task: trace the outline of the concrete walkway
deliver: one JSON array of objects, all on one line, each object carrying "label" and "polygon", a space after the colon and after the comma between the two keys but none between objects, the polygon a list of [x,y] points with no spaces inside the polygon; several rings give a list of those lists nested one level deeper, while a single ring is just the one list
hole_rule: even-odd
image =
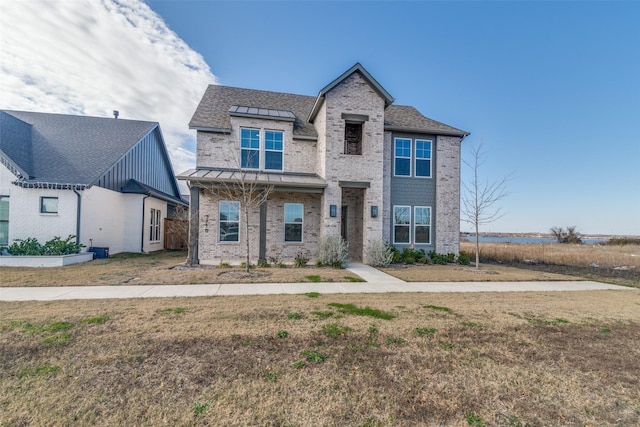
[{"label": "concrete walkway", "polygon": [[419,292],[525,292],[615,290],[638,291],[638,289],[589,281],[509,282],[405,282],[363,264],[351,264],[348,268],[368,282],[349,282],[341,283],[332,282],[322,283],[289,283],[185,285],[91,286],[47,287],[30,287],[24,288],[0,287],[0,301],[22,301],[37,300],[42,301],[80,299],[109,299],[132,298],[176,297],[293,294],[303,294],[309,292],[319,292],[323,294],[362,293]]}]

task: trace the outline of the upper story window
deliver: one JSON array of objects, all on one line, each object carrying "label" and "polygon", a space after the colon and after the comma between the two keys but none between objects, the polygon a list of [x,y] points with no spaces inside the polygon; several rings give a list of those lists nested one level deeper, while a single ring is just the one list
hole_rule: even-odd
[{"label": "upper story window", "polygon": [[285,242],[303,242],[303,204],[293,203],[285,203],[284,206],[285,238]]},{"label": "upper story window", "polygon": [[259,169],[260,151],[260,145],[259,130],[253,129],[241,128],[241,168]]},{"label": "upper story window", "polygon": [[405,177],[413,177],[430,178],[432,175],[432,140],[420,139],[413,140],[409,138],[394,138],[394,176]]},{"label": "upper story window", "polygon": [[252,169],[277,170],[283,170],[283,146],[284,132],[271,130],[266,130],[262,132],[258,129],[244,128],[240,128],[240,164],[241,168]]},{"label": "upper story window", "polygon": [[58,197],[40,197],[40,213],[51,214],[58,214]]},{"label": "upper story window", "polygon": [[362,123],[353,123],[345,122],[345,142],[344,153],[350,155],[362,155]]},{"label": "upper story window", "polygon": [[415,140],[415,177],[431,177],[431,148],[432,142],[429,140]]},{"label": "upper story window", "polygon": [[394,151],[395,156],[394,176],[411,176],[411,139],[397,138],[395,140],[395,146]]},{"label": "upper story window", "polygon": [[219,242],[238,242],[239,240],[240,206],[240,202],[236,201],[219,201]]},{"label": "upper story window", "polygon": [[283,170],[283,132],[273,131],[265,131],[265,169],[272,170]]}]

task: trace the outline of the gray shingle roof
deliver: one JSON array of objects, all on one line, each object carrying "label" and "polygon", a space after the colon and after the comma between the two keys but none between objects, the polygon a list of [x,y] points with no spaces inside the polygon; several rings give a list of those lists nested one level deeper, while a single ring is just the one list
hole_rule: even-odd
[{"label": "gray shingle roof", "polygon": [[[312,123],[307,121],[317,97],[239,88],[216,85],[209,85],[204,94],[189,124],[190,128],[223,132],[229,132],[231,127],[230,120],[230,111],[233,107],[242,106],[249,106],[266,109],[290,111],[295,115],[294,128],[294,136],[317,138],[317,133]],[[390,105],[385,111],[385,129],[399,131],[461,136],[467,136],[466,132],[425,117],[415,107]]]},{"label": "gray shingle roof", "polygon": [[306,121],[315,101],[316,97],[283,93],[239,88],[216,85],[209,85],[204,94],[189,124],[189,128],[227,130],[231,129],[229,110],[234,106],[248,106],[266,109],[290,111],[295,115],[294,128],[294,136],[318,137],[312,124]]},{"label": "gray shingle roof", "polygon": [[440,135],[467,136],[468,132],[463,131],[434,120],[428,118],[422,115],[416,108],[409,106],[391,105],[385,111],[385,130],[426,133]]},{"label": "gray shingle roof", "polygon": [[0,110],[1,119],[0,147],[17,165],[29,175],[28,180],[34,182],[41,182],[91,185],[111,166],[143,137],[159,124],[152,122],[55,114]]}]

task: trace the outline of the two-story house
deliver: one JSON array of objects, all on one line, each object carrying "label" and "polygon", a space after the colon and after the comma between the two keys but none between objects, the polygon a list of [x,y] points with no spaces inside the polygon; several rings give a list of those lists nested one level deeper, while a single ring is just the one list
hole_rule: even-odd
[{"label": "two-story house", "polygon": [[[425,117],[413,107],[393,105],[394,98],[358,63],[320,90],[316,97],[212,85],[208,87],[190,122],[190,128],[197,130],[197,167],[180,174],[178,178],[187,181],[191,189],[192,229],[193,248],[200,263],[211,264],[241,261],[246,253],[245,233],[250,233],[250,252],[253,262],[273,257],[290,262],[300,253],[312,259],[323,236],[340,235],[348,242],[350,260],[367,262],[366,248],[369,241],[385,241],[399,248],[410,246],[440,253],[459,252],[460,188],[460,143],[468,133]],[[267,185],[272,189],[265,201],[250,212],[249,231],[240,219],[241,201],[232,197],[224,197],[211,189],[237,181],[238,171],[251,171],[256,173],[242,175],[246,179]]]}]

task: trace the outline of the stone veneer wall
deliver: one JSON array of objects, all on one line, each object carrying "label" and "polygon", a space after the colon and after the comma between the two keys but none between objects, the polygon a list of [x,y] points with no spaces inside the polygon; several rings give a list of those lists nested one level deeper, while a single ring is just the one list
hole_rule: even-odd
[{"label": "stone veneer wall", "polygon": [[436,144],[436,214],[435,218],[436,238],[436,253],[459,253],[460,219],[460,145],[461,141],[459,137],[445,136],[438,136]]},{"label": "stone veneer wall", "polygon": [[[363,210],[363,245],[369,240],[382,240],[382,216],[371,218],[369,212],[372,205],[383,207],[383,168],[384,100],[357,71],[328,92],[315,124],[319,135],[317,147],[320,154],[323,150],[324,160],[319,156],[318,161],[324,161],[324,176],[327,182],[323,206],[324,235],[340,235],[340,220],[339,215],[335,218],[329,217],[329,205],[336,205],[339,210],[342,205],[342,192],[338,181],[356,181],[369,183],[370,187],[366,189]],[[363,123],[363,136],[362,155],[344,155],[344,143],[345,121],[342,117],[342,113],[366,115],[369,119]],[[323,170],[321,165],[318,170]]]}]

